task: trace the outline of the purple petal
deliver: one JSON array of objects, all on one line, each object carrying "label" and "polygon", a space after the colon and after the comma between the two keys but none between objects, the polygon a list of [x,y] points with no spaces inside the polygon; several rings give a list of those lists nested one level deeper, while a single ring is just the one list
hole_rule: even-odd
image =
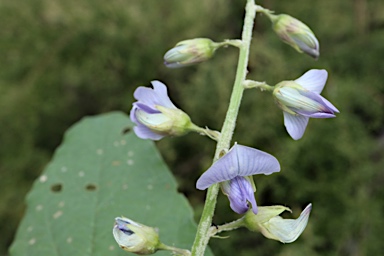
[{"label": "purple petal", "polygon": [[232,179],[228,182],[223,183],[223,192],[228,196],[232,210],[240,214],[244,213],[249,209],[248,202],[250,202],[252,206],[252,210],[256,215],[258,211],[257,208],[257,204],[254,195],[253,187],[252,186],[247,178],[241,177],[237,177]]},{"label": "purple petal", "polygon": [[159,140],[166,136],[155,133],[147,127],[141,124],[137,124],[137,126],[133,127],[133,129],[135,133],[139,138],[144,139],[148,139],[157,141],[158,140]]},{"label": "purple petal", "polygon": [[198,180],[196,186],[198,189],[203,190],[216,183],[232,179],[238,176],[249,176],[257,174],[263,174],[268,175],[274,172],[280,171],[280,166],[278,160],[271,155],[262,151],[252,148],[236,144],[231,148],[229,152],[214,163]]},{"label": "purple petal", "polygon": [[294,81],[304,88],[310,91],[320,94],[324,87],[327,79],[328,74],[326,70],[318,70],[314,69],[308,71],[299,78]]},{"label": "purple petal", "polygon": [[134,95],[135,99],[136,99],[141,103],[147,105],[152,108],[153,108],[157,105],[163,106],[169,108],[176,108],[169,98],[167,93],[167,89],[165,85],[162,83],[158,81],[152,81],[153,89],[145,87],[139,87],[135,90]]},{"label": "purple petal", "polygon": [[332,118],[337,117],[334,114],[330,113],[319,112],[315,112],[315,113],[302,110],[294,109],[293,110],[293,111],[300,115],[307,117],[314,118]]},{"label": "purple petal", "polygon": [[[334,104],[331,103],[326,99],[322,96],[316,93],[309,91],[300,91],[300,94],[308,98],[309,98],[318,103],[321,105],[321,110],[315,112],[318,112],[330,114],[329,117],[335,117],[334,113],[336,112],[338,113],[339,112],[337,108],[332,105]],[[321,117],[319,118],[326,118],[327,115],[320,115]],[[309,116],[312,117],[316,117],[315,115],[313,116]],[[311,114],[317,114],[312,112]]]},{"label": "purple petal", "polygon": [[257,174],[262,174],[269,175],[275,172],[280,172],[280,165],[277,159],[273,156],[265,152],[249,147],[236,144],[232,147],[236,154],[238,163],[238,170],[239,168],[238,175],[241,176],[249,176]]},{"label": "purple petal", "polygon": [[131,121],[135,123],[136,125],[133,129],[135,133],[139,138],[144,139],[159,140],[165,136],[155,133],[147,127],[138,121],[137,117],[136,116],[136,111],[139,110],[139,109],[136,104],[138,103],[134,103],[133,106],[133,107],[130,112],[130,117]]},{"label": "purple petal", "polygon": [[158,97],[157,100],[157,104],[155,105],[160,105],[169,108],[176,108],[176,107],[172,102],[169,97],[167,91],[167,86],[162,83],[159,81],[155,80],[151,82],[151,83],[154,88],[154,90],[156,93]]},{"label": "purple petal", "polygon": [[136,102],[132,104],[134,105],[139,109],[144,111],[150,114],[161,113],[160,111],[154,108],[152,108],[149,106],[139,102]]},{"label": "purple petal", "polygon": [[326,104],[328,108],[333,110],[334,112],[339,113],[339,110],[330,102],[325,98],[323,96],[319,95],[324,103]]},{"label": "purple petal", "polygon": [[283,111],[284,117],[284,123],[288,133],[295,140],[296,140],[300,139],[303,135],[307,126],[309,118],[305,116],[297,115],[293,115]]}]

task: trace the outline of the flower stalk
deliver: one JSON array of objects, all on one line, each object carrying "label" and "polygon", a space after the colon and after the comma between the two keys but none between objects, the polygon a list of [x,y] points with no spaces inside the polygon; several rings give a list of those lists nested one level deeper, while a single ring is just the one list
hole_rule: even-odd
[{"label": "flower stalk", "polygon": [[[237,69],[236,76],[230,101],[225,120],[221,131],[221,135],[217,143],[215,155],[213,161],[214,162],[218,160],[222,151],[228,151],[233,134],[240,105],[244,90],[243,83],[246,77],[249,55],[249,50],[252,37],[252,33],[257,6],[255,4],[254,0],[247,0],[242,36]],[[203,256],[210,238],[210,229],[215,208],[220,185],[218,184],[213,184],[208,190],[202,215],[198,227],[195,239],[191,252],[193,256]]]}]

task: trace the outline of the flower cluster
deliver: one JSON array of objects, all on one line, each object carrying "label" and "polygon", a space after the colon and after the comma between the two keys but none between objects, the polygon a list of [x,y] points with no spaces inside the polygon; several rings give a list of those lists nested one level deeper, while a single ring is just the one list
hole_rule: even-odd
[{"label": "flower cluster", "polygon": [[[206,170],[197,181],[196,188],[200,190],[205,190],[216,184],[228,198],[231,209],[238,214],[245,214],[239,221],[238,227],[244,226],[253,231],[260,231],[265,237],[285,243],[290,243],[296,240],[306,227],[312,207],[311,203],[305,208],[297,219],[284,219],[279,216],[282,212],[291,210],[284,206],[264,206],[258,207],[255,196],[256,188],[252,175],[262,174],[267,175],[280,171],[279,161],[273,156],[260,150],[235,143],[234,147],[223,149],[225,153]],[[324,70],[312,69],[307,72],[297,79],[283,81],[271,87],[265,83],[248,80],[242,81],[243,89],[258,88],[272,92],[273,97],[277,105],[283,112],[284,124],[289,135],[295,140],[302,138],[310,118],[334,118],[339,111],[332,103],[320,95],[327,81],[328,73]],[[203,129],[193,124],[189,116],[173,104],[168,95],[166,86],[158,81],[152,81],[153,88],[139,87],[134,93],[135,100],[130,113],[130,118],[135,125],[134,130],[137,136],[143,139],[159,140],[166,136],[181,136],[190,131],[194,131],[219,141],[221,134],[207,128]],[[319,57],[319,42],[310,28],[300,21],[286,14],[275,15],[270,11],[257,5],[256,11],[263,12],[272,22],[273,29],[282,40],[301,53],[305,53],[316,59]],[[198,38],[182,41],[164,55],[164,63],[167,67],[174,68],[187,66],[205,61],[211,58],[217,49],[222,46],[230,45],[242,48],[244,46],[241,40],[226,40],[221,43],[217,43],[207,38]],[[116,240],[123,249],[133,252],[145,254],[155,252],[159,247],[157,232],[150,228],[125,218],[116,218],[116,222],[113,232]]]}]

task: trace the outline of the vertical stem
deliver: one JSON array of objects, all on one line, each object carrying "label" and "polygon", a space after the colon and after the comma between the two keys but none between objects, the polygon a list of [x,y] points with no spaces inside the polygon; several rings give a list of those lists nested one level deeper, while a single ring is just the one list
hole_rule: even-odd
[{"label": "vertical stem", "polygon": [[[234,85],[229,105],[224,123],[221,131],[221,135],[217,143],[215,155],[213,161],[215,161],[219,158],[220,154],[223,150],[228,150],[236,124],[236,121],[243,93],[244,89],[242,84],[246,77],[249,54],[250,43],[252,38],[252,31],[257,8],[255,4],[254,0],[247,0],[245,11],[244,23],[238,63]],[[192,247],[192,256],[203,256],[210,238],[210,234],[209,229],[211,225],[217,199],[220,184],[214,184],[208,189],[205,203],[201,219],[200,220],[194,243]]]}]

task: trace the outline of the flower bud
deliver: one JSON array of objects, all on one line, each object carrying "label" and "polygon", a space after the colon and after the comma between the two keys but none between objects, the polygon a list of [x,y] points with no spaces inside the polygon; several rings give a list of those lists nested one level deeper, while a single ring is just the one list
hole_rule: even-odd
[{"label": "flower bud", "polygon": [[279,241],[283,243],[290,243],[295,241],[299,237],[306,227],[312,206],[310,203],[302,212],[297,219],[284,219],[278,215],[285,211],[292,211],[288,208],[283,206],[273,206],[259,207],[258,210],[259,210],[257,216],[252,211],[248,211],[245,216],[244,224],[249,230],[254,231],[259,231],[267,238]]},{"label": "flower bud", "polygon": [[198,38],[194,39],[186,40],[180,42],[173,48],[166,52],[164,56],[164,64],[169,68],[177,68],[191,65],[199,63],[207,60],[211,58],[214,54],[215,50],[221,46],[221,44],[216,43],[209,39],[205,38]]},{"label": "flower bud", "polygon": [[319,57],[319,42],[310,28],[299,20],[295,18],[285,14],[281,14],[279,15],[270,15],[271,20],[273,24],[273,29],[281,39],[281,40],[290,45],[300,53],[305,53],[316,59]]},{"label": "flower bud", "polygon": [[127,218],[123,217],[116,217],[115,220],[115,224],[113,230],[113,234],[116,241],[123,250],[134,253],[142,255],[146,255],[155,253],[159,249],[160,243],[158,234],[154,228],[146,226],[142,224],[137,223]]}]

